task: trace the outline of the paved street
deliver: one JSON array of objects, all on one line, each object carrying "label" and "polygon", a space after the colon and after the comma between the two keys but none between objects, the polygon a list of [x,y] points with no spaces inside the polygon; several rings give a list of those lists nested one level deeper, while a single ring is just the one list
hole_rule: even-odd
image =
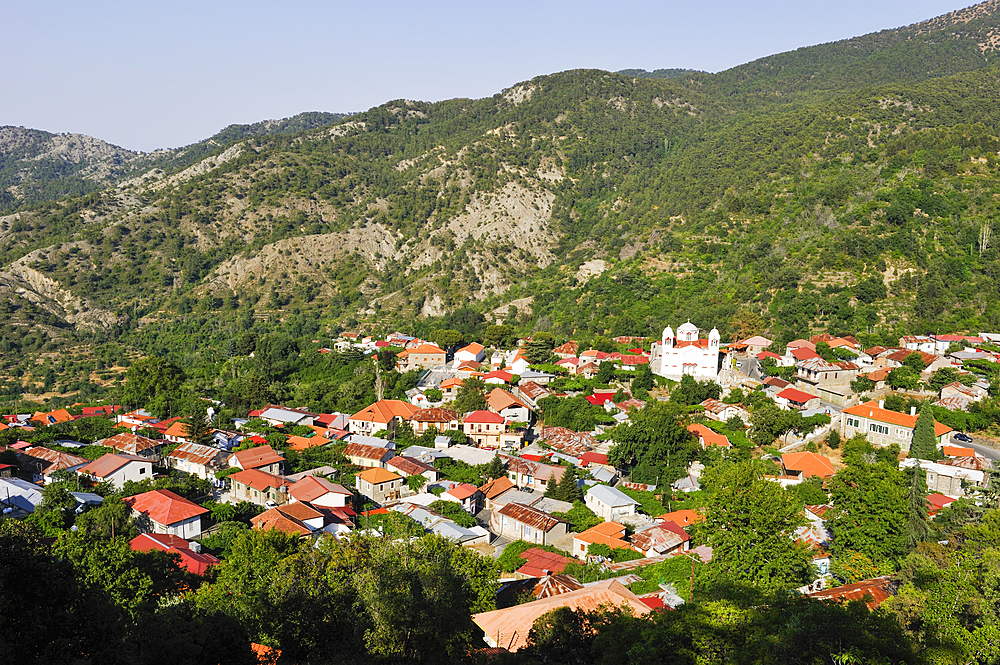
[{"label": "paved street", "polygon": [[952,438],[952,445],[970,447],[974,449],[976,453],[989,459],[993,462],[995,467],[999,466],[996,464],[1000,458],[1000,450],[994,447],[985,439],[973,435],[969,435],[973,438],[973,443],[962,442]]}]

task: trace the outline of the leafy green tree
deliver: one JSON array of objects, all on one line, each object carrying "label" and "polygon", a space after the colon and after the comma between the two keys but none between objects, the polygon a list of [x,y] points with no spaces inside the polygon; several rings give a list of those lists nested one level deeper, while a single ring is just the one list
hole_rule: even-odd
[{"label": "leafy green tree", "polygon": [[884,449],[884,455],[880,455],[865,440],[855,444],[853,440],[844,446],[844,459],[848,464],[847,468],[839,471],[829,483],[834,509],[828,521],[831,530],[837,534],[833,544],[834,553],[839,557],[848,551],[857,552],[866,556],[878,566],[897,561],[905,554],[907,541],[906,526],[909,513],[905,480],[892,454],[894,448]]},{"label": "leafy green tree", "polygon": [[186,431],[186,438],[192,442],[200,445],[209,446],[212,442],[212,437],[204,417],[198,416],[183,419]]},{"label": "leafy green tree", "polygon": [[615,371],[614,362],[606,361],[600,364],[598,372],[595,376],[595,380],[600,384],[609,384],[615,376]]},{"label": "leafy green tree", "polygon": [[928,382],[928,387],[935,391],[940,391],[944,386],[960,380],[961,376],[956,368],[949,367],[944,367],[934,372]]},{"label": "leafy green tree", "polygon": [[554,513],[553,515],[570,523],[572,531],[579,533],[600,524],[603,520],[589,509],[582,500],[578,500],[573,503],[573,507],[570,510],[563,513]]},{"label": "leafy green tree", "polygon": [[762,467],[757,462],[743,462],[715,467],[705,473],[702,480],[713,489],[706,509],[706,519],[701,530],[708,544],[714,548],[712,565],[732,582],[749,585],[765,593],[791,588],[804,583],[809,575],[811,556],[807,548],[794,541],[794,530],[804,523],[798,502],[778,485],[765,479]]},{"label": "leafy green tree", "polygon": [[484,393],[485,383],[481,380],[473,377],[463,380],[463,384],[459,388],[458,393],[452,407],[460,413],[466,413],[478,410],[486,410],[488,407]]},{"label": "leafy green tree", "polygon": [[517,342],[517,335],[513,327],[509,325],[491,325],[487,327],[483,340],[484,346],[491,347],[497,349],[512,349]]},{"label": "leafy green tree", "polygon": [[779,437],[793,430],[796,425],[796,420],[800,420],[801,416],[796,412],[781,409],[769,400],[759,404],[750,411],[751,427],[749,431],[749,437],[754,444],[758,446],[770,445]]},{"label": "leafy green tree", "polygon": [[148,408],[155,414],[162,417],[171,412],[171,401],[175,410],[181,397],[181,387],[184,377],[182,370],[174,364],[158,356],[151,356],[132,363],[126,374],[122,397],[124,404],[127,408]]},{"label": "leafy green tree", "polygon": [[650,390],[652,390],[655,384],[654,376],[648,364],[638,365],[635,371],[630,386],[633,396],[643,400]]},{"label": "leafy green tree", "polygon": [[491,480],[502,477],[506,475],[506,468],[499,455],[493,457],[489,463],[487,464],[483,474],[486,479]]},{"label": "leafy green tree", "polygon": [[464,510],[460,504],[453,501],[439,499],[433,502],[429,506],[430,509],[455,522],[461,526],[468,528],[476,525],[476,521],[474,517]]},{"label": "leafy green tree", "polygon": [[886,383],[891,387],[898,390],[915,390],[919,387],[920,381],[919,373],[914,371],[911,367],[904,365],[891,369],[886,378]]},{"label": "leafy green tree", "polygon": [[552,335],[545,333],[536,333],[528,343],[524,346],[524,354],[530,364],[543,364],[549,362],[553,357],[552,350],[555,345]]},{"label": "leafy green tree", "polygon": [[870,392],[875,389],[876,383],[865,375],[858,375],[855,379],[851,381],[850,386],[853,392],[859,395]]},{"label": "leafy green tree", "polygon": [[717,399],[721,394],[721,388],[715,381],[697,381],[689,375],[684,375],[678,385],[674,387],[670,394],[670,401],[685,405],[691,405],[698,404],[708,399]]},{"label": "leafy green tree", "polygon": [[614,444],[608,454],[609,462],[617,467],[631,467],[631,478],[637,482],[668,484],[687,473],[687,468],[699,449],[697,439],[685,427],[681,413],[676,404],[653,402],[631,416],[631,423],[617,426],[613,432]]},{"label": "leafy green tree", "polygon": [[908,457],[933,461],[941,459],[941,452],[937,446],[937,440],[935,436],[935,421],[928,401],[924,401],[921,405],[914,432]]},{"label": "leafy green tree", "polygon": [[466,340],[464,333],[457,330],[449,329],[437,329],[432,332],[428,338],[440,348],[445,350],[462,345]]}]

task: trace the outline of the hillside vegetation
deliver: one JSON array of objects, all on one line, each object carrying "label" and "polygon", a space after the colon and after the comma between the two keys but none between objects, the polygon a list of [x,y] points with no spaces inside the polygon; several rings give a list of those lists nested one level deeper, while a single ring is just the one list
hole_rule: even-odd
[{"label": "hillside vegetation", "polygon": [[[1000,326],[1000,256],[991,235],[1000,199],[1000,64],[993,64],[1000,19],[993,1],[915,25],[765,58],[718,74],[686,72],[668,79],[581,69],[530,79],[486,99],[429,103],[398,100],[335,122],[319,114],[276,133],[266,127],[231,128],[169,165],[121,174],[104,191],[34,203],[0,219],[0,294],[10,297],[4,372],[26,382],[32,353],[96,341],[172,356],[185,363],[215,362],[242,333],[282,328],[313,336],[347,328],[404,328],[420,335],[444,326],[482,335],[486,323],[504,319],[519,331],[546,330],[561,338],[653,334],[685,317],[729,335],[767,331],[783,342],[817,329],[891,340],[900,333],[973,331]],[[30,338],[12,333],[42,320]]]}]

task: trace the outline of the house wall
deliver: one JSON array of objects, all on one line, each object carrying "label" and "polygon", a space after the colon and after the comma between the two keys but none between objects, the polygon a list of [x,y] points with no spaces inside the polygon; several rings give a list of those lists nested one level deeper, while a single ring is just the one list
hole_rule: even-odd
[{"label": "house wall", "polygon": [[164,525],[152,520],[138,512],[133,510],[133,515],[137,518],[136,521],[137,526],[141,532],[148,533],[176,535],[189,540],[200,536],[202,532],[201,519],[201,515],[169,525]]},{"label": "house wall", "polygon": [[116,489],[121,489],[126,481],[139,481],[152,478],[152,466],[151,462],[141,462],[131,461],[102,480],[109,480]]},{"label": "house wall", "polygon": [[281,505],[287,502],[287,494],[278,490],[278,488],[270,487],[264,490],[258,490],[254,489],[248,485],[236,481],[232,481],[232,493],[238,501],[244,500],[253,503],[257,505],[264,506],[269,500]]},{"label": "house wall", "polygon": [[354,465],[366,468],[386,468],[385,463],[380,460],[375,460],[363,457],[352,456],[348,458]]},{"label": "house wall", "polygon": [[614,521],[629,515],[634,515],[636,508],[634,504],[615,508],[601,501],[591,494],[587,493],[584,498],[585,505],[597,515],[601,517],[606,521]]},{"label": "house wall", "polygon": [[512,518],[501,515],[495,510],[490,516],[490,529],[493,533],[516,540],[520,539],[530,543],[546,545],[567,534],[567,528],[565,523],[560,522],[547,532],[526,525]]},{"label": "house wall", "polygon": [[478,447],[499,448],[499,443],[500,435],[505,429],[505,424],[481,423],[464,423],[463,428],[464,432],[468,438],[472,439]]},{"label": "house wall", "polygon": [[359,478],[358,483],[359,492],[377,503],[384,503],[386,500],[398,498],[399,494],[399,490],[402,484],[402,479],[393,480],[375,485]]},{"label": "house wall", "polygon": [[310,502],[310,503],[316,506],[332,508],[345,507],[350,505],[352,496],[343,494],[330,492],[330,493],[325,494]]},{"label": "house wall", "polygon": [[872,444],[883,446],[888,446],[894,443],[899,445],[902,451],[909,451],[912,440],[912,428],[882,422],[869,418],[844,414],[841,419],[841,436],[848,439],[859,433],[865,435]]}]

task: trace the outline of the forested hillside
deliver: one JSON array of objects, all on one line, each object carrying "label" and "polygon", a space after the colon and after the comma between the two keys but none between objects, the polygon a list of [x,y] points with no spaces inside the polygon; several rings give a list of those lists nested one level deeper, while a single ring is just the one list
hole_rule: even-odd
[{"label": "forested hillside", "polygon": [[28,206],[0,220],[0,295],[9,295],[4,361],[7,378],[28,381],[33,354],[95,341],[142,354],[156,352],[186,363],[213,362],[241,334],[284,327],[310,335],[357,327],[376,330],[402,327],[418,335],[443,326],[482,335],[486,323],[504,319],[520,333],[546,329],[558,337],[649,335],[686,317],[730,335],[750,329],[787,341],[812,329],[891,340],[900,333],[976,331],[1000,326],[1000,257],[992,236],[1000,192],[1000,65],[992,64],[1000,18],[994,1],[920,24],[765,58],[718,74],[690,72],[668,79],[581,69],[530,79],[486,99],[429,103],[397,100],[328,125],[329,115],[305,113],[298,125],[231,127],[166,165],[118,180],[110,189]]}]

